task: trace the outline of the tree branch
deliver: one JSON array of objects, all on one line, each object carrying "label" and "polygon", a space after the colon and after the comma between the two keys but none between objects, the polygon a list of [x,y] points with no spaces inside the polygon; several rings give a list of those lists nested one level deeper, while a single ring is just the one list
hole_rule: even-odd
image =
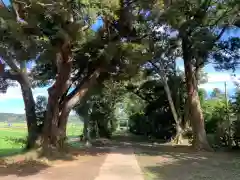
[{"label": "tree branch", "polygon": [[20,75],[18,74],[14,74],[9,71],[5,71],[5,72],[0,73],[0,77],[4,79],[5,80],[14,80],[18,81],[20,77]]},{"label": "tree branch", "polygon": [[8,66],[14,71],[18,73],[22,72],[21,71],[19,67],[13,62],[13,60],[6,58],[2,60],[5,61]]},{"label": "tree branch", "polygon": [[240,19],[238,20],[233,24],[237,27],[240,28]]},{"label": "tree branch", "polygon": [[8,11],[10,11],[6,5],[3,0],[0,0],[0,2],[4,8],[8,9]]},{"label": "tree branch", "polygon": [[227,13],[229,13],[232,9],[233,11],[233,8],[229,8],[231,9],[225,11],[222,15],[222,16],[219,17],[214,23],[209,26],[211,27],[216,26],[225,16],[226,18]]},{"label": "tree branch", "polygon": [[214,43],[218,41],[222,36],[226,30],[228,26],[229,25],[225,25],[222,29],[218,36],[216,38],[214,42]]},{"label": "tree branch", "polygon": [[152,60],[147,61],[152,65],[157,73],[160,74],[161,77],[161,74],[160,73],[162,70],[153,62],[152,61]]},{"label": "tree branch", "polygon": [[93,73],[85,78],[84,79],[71,93],[64,98],[64,100],[63,104],[67,103],[67,109],[72,109],[81,99],[88,91],[97,80],[97,79],[103,71],[101,68],[97,68]]},{"label": "tree branch", "polygon": [[145,101],[149,104],[154,100],[152,98],[152,101],[146,98],[139,93],[139,90],[135,91],[126,87],[125,85],[124,88],[128,91],[129,91],[137,96],[141,99]]}]

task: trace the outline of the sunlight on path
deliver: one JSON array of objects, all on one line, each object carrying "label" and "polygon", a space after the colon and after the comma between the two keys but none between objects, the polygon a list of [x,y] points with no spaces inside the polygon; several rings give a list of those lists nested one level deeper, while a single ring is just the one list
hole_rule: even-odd
[{"label": "sunlight on path", "polygon": [[101,167],[100,170],[98,177],[94,179],[96,180],[127,180],[125,179],[134,180],[144,180],[142,173],[135,156],[133,150],[129,148],[122,148],[117,150],[113,150],[113,152],[108,155],[105,161]]}]

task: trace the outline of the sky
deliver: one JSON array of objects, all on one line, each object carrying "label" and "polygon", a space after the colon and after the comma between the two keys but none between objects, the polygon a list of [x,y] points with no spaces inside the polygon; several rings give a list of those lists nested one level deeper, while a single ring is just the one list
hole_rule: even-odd
[{"label": "sky", "polygon": [[[224,83],[226,80],[227,84],[227,90],[230,97],[233,94],[235,87],[230,76],[232,72],[228,71],[222,71],[220,72],[215,70],[212,64],[209,64],[204,67],[204,73],[205,71],[208,75],[208,82],[204,84],[200,85],[200,88],[204,88],[209,94],[211,92],[213,88],[218,88],[223,91],[224,91]],[[15,86],[17,87],[12,87],[8,88],[7,93],[3,94],[0,94],[0,113],[13,113],[20,114],[24,113],[24,103],[22,99],[22,95],[21,91],[20,86]],[[33,89],[34,98],[35,98],[39,95],[47,96],[47,87],[43,88],[37,88]],[[231,30],[233,31],[229,31],[223,35],[222,39],[226,39],[232,36],[239,37],[240,35],[240,31],[238,30]],[[98,26],[102,26],[103,24],[100,18],[97,18],[96,23],[92,25],[91,29],[95,31],[100,27]],[[182,70],[184,69],[183,64],[183,62],[180,58],[177,62],[178,67]],[[240,78],[240,69],[237,69],[235,73],[236,74],[236,78]],[[5,1],[7,5],[8,4],[8,0],[3,0]]]}]

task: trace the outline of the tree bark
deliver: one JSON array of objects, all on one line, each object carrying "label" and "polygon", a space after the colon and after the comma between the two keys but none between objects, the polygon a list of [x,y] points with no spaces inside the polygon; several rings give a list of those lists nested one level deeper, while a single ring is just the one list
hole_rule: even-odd
[{"label": "tree bark", "polygon": [[6,71],[0,74],[0,76],[4,79],[8,79],[16,81],[20,84],[21,89],[24,102],[26,119],[27,125],[28,135],[27,140],[26,149],[31,149],[35,147],[36,143],[37,140],[39,136],[38,131],[36,116],[35,107],[35,103],[30,83],[26,74],[17,69],[19,71],[18,72],[13,74],[9,71]]},{"label": "tree bark", "polygon": [[184,130],[188,130],[189,129],[191,125],[190,124],[190,118],[189,103],[188,98],[186,98],[184,106],[184,112],[183,117],[182,126]]},{"label": "tree bark", "polygon": [[[61,110],[59,114],[59,122],[60,126],[62,123],[62,130],[64,125],[66,129],[67,122],[70,112],[77,104],[81,102],[81,101],[88,91],[95,83],[101,72],[101,69],[99,68],[94,71],[90,77],[85,80],[84,81],[82,85],[76,88],[65,98]],[[65,130],[65,135],[61,134],[66,137],[66,132]]]},{"label": "tree bark", "polygon": [[88,115],[84,117],[84,127],[83,131],[84,139],[87,147],[88,146],[92,143],[91,142],[90,127],[89,126],[89,115]]},{"label": "tree bark", "polygon": [[182,135],[183,131],[181,125],[181,120],[178,116],[173,100],[172,95],[170,89],[168,85],[167,79],[164,71],[162,68],[161,61],[160,64],[161,67],[159,68],[152,62],[149,62],[157,69],[159,69],[159,74],[160,74],[161,80],[163,84],[165,92],[166,93],[169,104],[170,107],[173,115],[173,117],[175,121],[176,131],[176,135],[174,139],[174,142],[178,144],[180,144],[182,139]]},{"label": "tree bark", "polygon": [[[63,64],[64,69],[63,74],[59,73],[59,76],[64,76],[60,78],[57,78],[55,85],[50,89],[48,103],[46,122],[44,130],[44,135],[45,147],[50,145],[50,144],[58,148],[61,148],[64,144],[64,142],[66,138],[66,128],[69,115],[73,107],[77,105],[82,99],[86,94],[88,92],[89,88],[93,86],[100,74],[100,69],[98,69],[92,73],[92,74],[89,78],[85,79],[81,86],[75,88],[69,95],[65,97],[62,103],[63,104],[59,104],[60,100],[61,97],[68,87],[68,81],[67,83],[70,73],[70,66],[65,65],[67,64]],[[58,86],[58,81],[61,81]],[[62,87],[62,92],[61,90]]]},{"label": "tree bark", "polygon": [[37,140],[39,136],[38,131],[35,108],[35,102],[33,96],[32,90],[29,81],[28,83],[28,78],[27,78],[24,73],[22,76],[21,74],[19,81],[21,88],[23,98],[25,107],[26,120],[27,122],[28,134],[26,147],[27,149],[31,149],[35,147],[36,143]]},{"label": "tree bark", "polygon": [[177,144],[181,144],[182,140],[182,135],[183,131],[181,125],[181,119],[179,118],[176,110],[175,107],[172,97],[171,92],[166,79],[167,78],[163,77],[163,82],[165,91],[167,95],[168,100],[173,116],[175,121],[176,131],[176,135],[174,139],[174,142]]},{"label": "tree bark", "polygon": [[183,38],[182,45],[183,55],[185,71],[185,74],[187,86],[187,91],[189,106],[190,115],[190,119],[193,131],[193,147],[198,150],[208,150],[206,151],[212,150],[208,143],[206,134],[205,127],[204,119],[201,107],[197,89],[195,76],[193,68],[191,56],[189,54],[188,43]]},{"label": "tree bark", "polygon": [[[58,69],[57,68],[58,72],[54,85],[48,89],[48,95],[49,93],[48,102],[46,116],[46,118],[44,124],[44,143],[45,147],[49,147],[49,145],[53,145],[54,147],[58,147],[60,131],[58,126],[59,124],[59,119],[60,107],[59,103],[62,96],[67,90],[69,87],[69,80],[71,72],[72,66],[71,50],[70,46],[70,42],[65,42],[62,46],[59,53],[57,55],[57,60],[58,64],[56,64]],[[65,113],[67,113],[67,111],[63,108]]]},{"label": "tree bark", "polygon": [[67,128],[67,124],[69,115],[71,110],[68,110],[66,107],[65,105],[64,108],[61,110],[58,124],[59,138],[58,136],[59,142],[60,147],[64,147],[66,139],[67,139],[67,131],[66,133]]}]

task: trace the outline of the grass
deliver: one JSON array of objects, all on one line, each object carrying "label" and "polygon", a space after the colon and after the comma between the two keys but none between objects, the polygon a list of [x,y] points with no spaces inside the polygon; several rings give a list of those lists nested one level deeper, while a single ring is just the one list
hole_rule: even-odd
[{"label": "grass", "polygon": [[144,180],[223,180],[228,179],[235,180],[239,180],[240,168],[240,157],[239,153],[235,152],[218,152],[220,151],[212,152],[197,152],[186,142],[181,145],[174,145],[170,143],[153,143],[145,140],[138,136],[128,135],[130,136],[122,135],[124,136],[118,135],[120,136],[112,138],[116,140],[116,144],[119,142],[128,142],[129,145],[125,143],[125,147],[129,146],[134,149],[135,156],[142,171],[144,176]]},{"label": "grass", "polygon": [[239,157],[235,155],[227,153],[203,153],[185,152],[179,149],[172,151],[169,147],[166,152],[163,148],[158,148],[158,151],[149,150],[145,153],[141,154],[137,153],[136,156],[139,164],[144,174],[144,179],[147,180],[205,180],[203,179],[212,180],[226,180],[224,179],[239,180],[240,168],[239,170],[240,164]]},{"label": "grass", "polygon": [[143,172],[145,180],[210,180],[226,180],[224,179],[238,180],[240,172],[240,158],[239,154],[226,152],[197,152],[192,149],[190,145],[172,145],[167,143],[165,144],[158,143],[154,145],[150,145],[147,141],[140,144],[136,141],[133,145],[136,157],[139,165]]},{"label": "grass", "polygon": [[26,136],[26,131],[23,129],[5,128],[7,129],[1,129],[0,132],[0,157],[3,156],[19,153],[23,148],[23,144],[19,142],[15,142],[12,140],[17,139],[24,139]]},{"label": "grass", "polygon": [[[24,123],[14,123],[9,127],[7,123],[0,123],[0,157],[9,156],[16,154],[18,154],[22,152],[24,144],[23,142],[27,135],[27,131],[26,126]],[[81,124],[69,123],[67,127],[67,133],[68,137],[74,137],[79,136],[82,132],[82,128]]]}]

